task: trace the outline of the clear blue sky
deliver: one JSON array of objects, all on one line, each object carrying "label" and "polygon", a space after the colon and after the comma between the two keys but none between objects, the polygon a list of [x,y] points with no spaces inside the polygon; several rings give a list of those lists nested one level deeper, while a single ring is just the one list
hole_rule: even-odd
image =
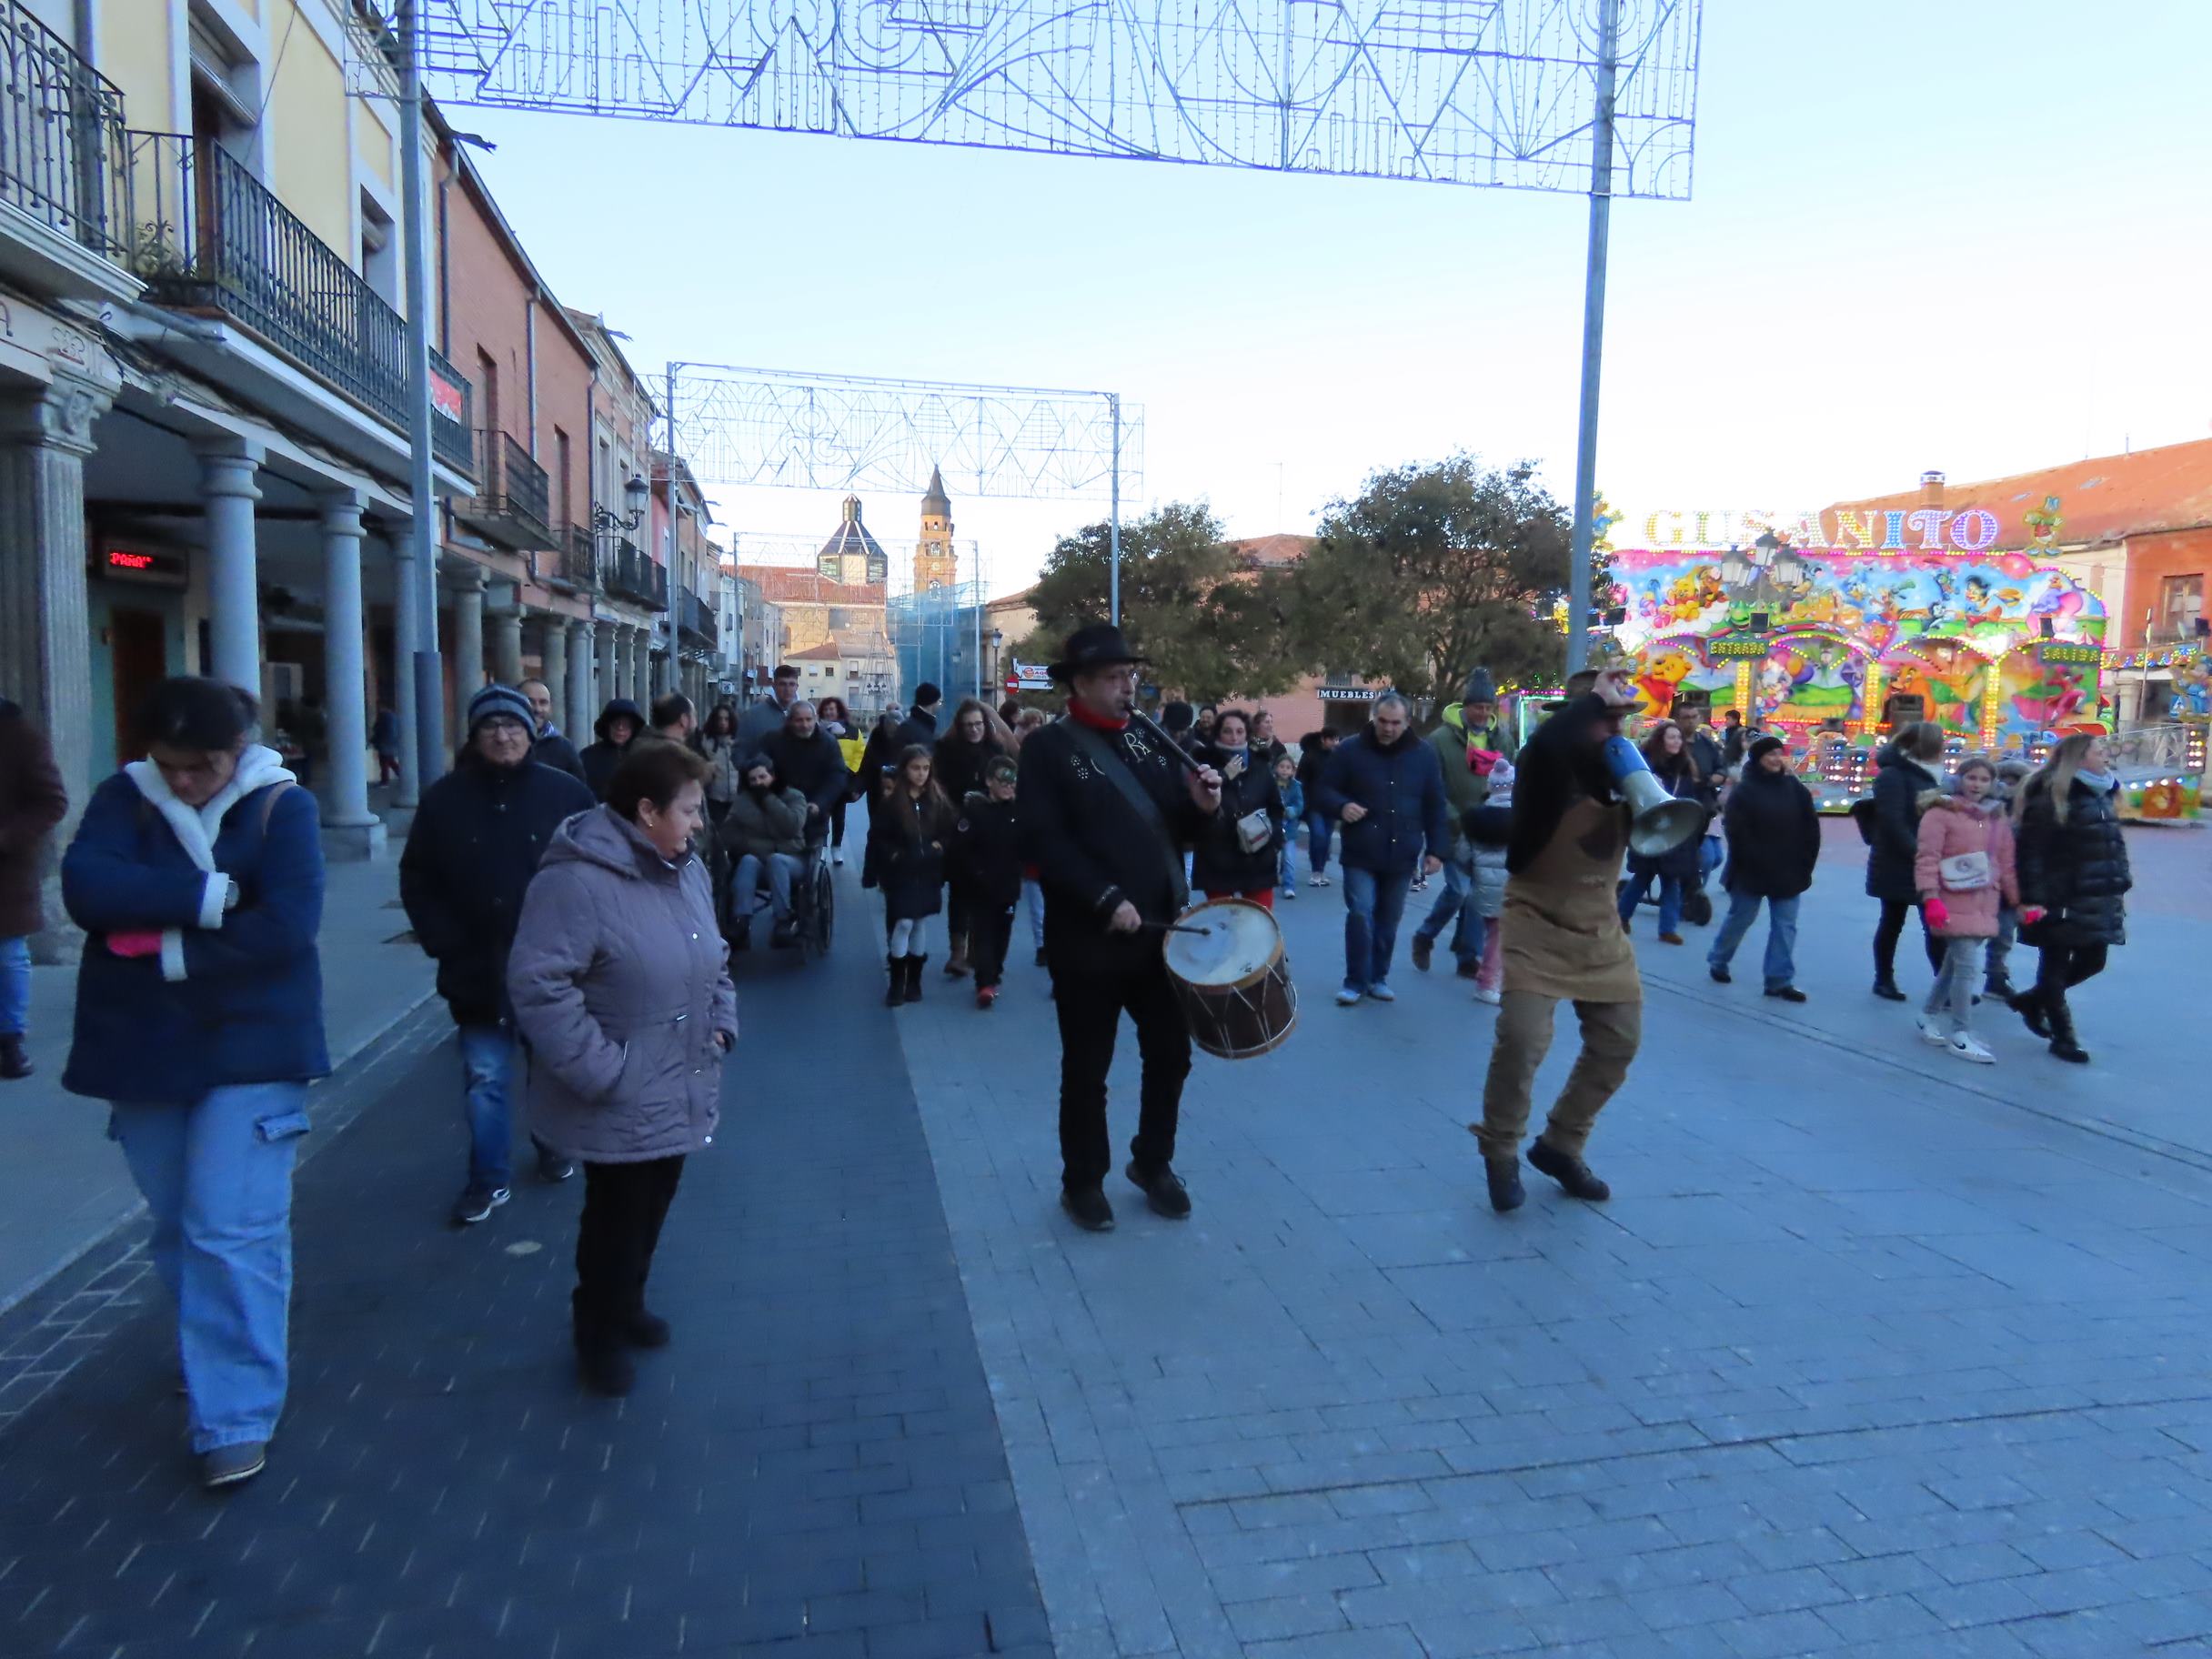
[{"label": "clear blue sky", "polygon": [[[1585,204],[1578,197],[449,109],[500,146],[482,163],[510,220],[566,303],[605,311],[645,370],[674,358],[850,373],[1118,389],[1147,408],[1147,500],[1209,499],[1236,535],[1301,529],[1373,469],[1468,448],[1496,460],[1533,457],[1563,500],[1571,493]],[[2212,34],[2207,1],[1706,0],[1694,198],[1615,204],[1599,482],[1619,507],[1794,507],[1907,487],[1929,466],[1964,479],[2212,434],[2212,126],[2202,78]],[[980,538],[994,592],[1022,585],[1060,531],[1092,516],[1078,504],[955,500],[960,535]],[[836,499],[782,491],[729,491],[720,516],[747,528],[828,534]],[[868,521],[895,548],[912,536],[913,501],[870,499]]]}]

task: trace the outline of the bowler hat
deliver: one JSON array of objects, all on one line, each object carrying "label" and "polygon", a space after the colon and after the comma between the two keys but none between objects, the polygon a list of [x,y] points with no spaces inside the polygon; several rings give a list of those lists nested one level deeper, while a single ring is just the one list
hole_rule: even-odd
[{"label": "bowler hat", "polygon": [[1150,659],[1130,649],[1119,627],[1110,623],[1096,623],[1081,628],[1068,637],[1060,659],[1049,666],[1048,673],[1054,681],[1069,680],[1082,672],[1123,664],[1149,665]]}]

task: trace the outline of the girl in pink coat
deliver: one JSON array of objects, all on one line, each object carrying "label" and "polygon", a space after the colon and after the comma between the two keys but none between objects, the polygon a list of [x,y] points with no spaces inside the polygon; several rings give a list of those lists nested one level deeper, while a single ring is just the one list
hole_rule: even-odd
[{"label": "girl in pink coat", "polygon": [[1955,794],[1931,790],[1921,796],[1915,879],[1931,934],[1946,947],[1943,960],[1918,1021],[1923,1039],[1971,1063],[1992,1064],[1996,1056],[1971,1033],[1970,1020],[1985,947],[1998,933],[2001,907],[2018,907],[2013,834],[2005,814],[1985,799],[1996,780],[1993,762],[1976,754],[1962,760],[1954,777]]}]

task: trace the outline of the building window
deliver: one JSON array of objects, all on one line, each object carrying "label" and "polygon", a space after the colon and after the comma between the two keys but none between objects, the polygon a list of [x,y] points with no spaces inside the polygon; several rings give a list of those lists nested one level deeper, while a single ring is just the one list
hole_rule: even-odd
[{"label": "building window", "polygon": [[2194,635],[2203,613],[2203,577],[2202,573],[2164,578],[2161,583],[2157,626],[2162,638],[2182,638]]},{"label": "building window", "polygon": [[392,219],[363,191],[360,199],[360,230],[359,271],[373,291],[396,308],[399,303],[400,281],[400,251]]}]

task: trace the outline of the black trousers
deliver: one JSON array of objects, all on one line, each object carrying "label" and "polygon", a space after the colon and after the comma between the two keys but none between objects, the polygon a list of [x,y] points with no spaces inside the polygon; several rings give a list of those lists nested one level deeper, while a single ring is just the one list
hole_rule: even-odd
[{"label": "black trousers", "polygon": [[847,809],[850,803],[847,799],[840,799],[831,808],[829,814],[833,848],[842,848],[845,838]]},{"label": "black trousers", "polygon": [[677,1155],[652,1161],[622,1163],[584,1162],[585,1197],[576,1253],[578,1282],[572,1297],[576,1342],[580,1349],[618,1343],[626,1322],[643,1310],[645,1287],[664,1222],[681,1177],[685,1158]]},{"label": "black trousers", "polygon": [[2035,994],[2047,1004],[2054,999],[2063,1000],[2065,991],[2102,971],[2107,963],[2107,947],[2102,944],[2074,947],[2055,945],[2041,948],[2035,984]]},{"label": "black trousers", "polygon": [[975,985],[980,990],[1001,984],[1014,918],[1014,907],[980,900],[972,902],[970,909],[970,958]]},{"label": "black trousers", "polygon": [[1101,1185],[1112,1163],[1107,1120],[1107,1081],[1121,1013],[1127,1011],[1136,1028],[1141,1062],[1139,1128],[1130,1148],[1135,1162],[1147,1171],[1169,1163],[1174,1155],[1181,1089],[1191,1068],[1191,1044],[1186,1021],[1161,960],[1155,957],[1147,966],[1122,975],[1052,971],[1055,1008],[1062,1045],[1060,1121],[1064,1187],[1072,1191]]},{"label": "black trousers", "polygon": [[1874,954],[1877,980],[1894,980],[1895,954],[1907,914],[1919,913],[1925,949],[1932,973],[1940,970],[1945,954],[1945,944],[1929,931],[1925,913],[1917,904],[1902,900],[1881,900],[1881,915],[1874,940]]}]

